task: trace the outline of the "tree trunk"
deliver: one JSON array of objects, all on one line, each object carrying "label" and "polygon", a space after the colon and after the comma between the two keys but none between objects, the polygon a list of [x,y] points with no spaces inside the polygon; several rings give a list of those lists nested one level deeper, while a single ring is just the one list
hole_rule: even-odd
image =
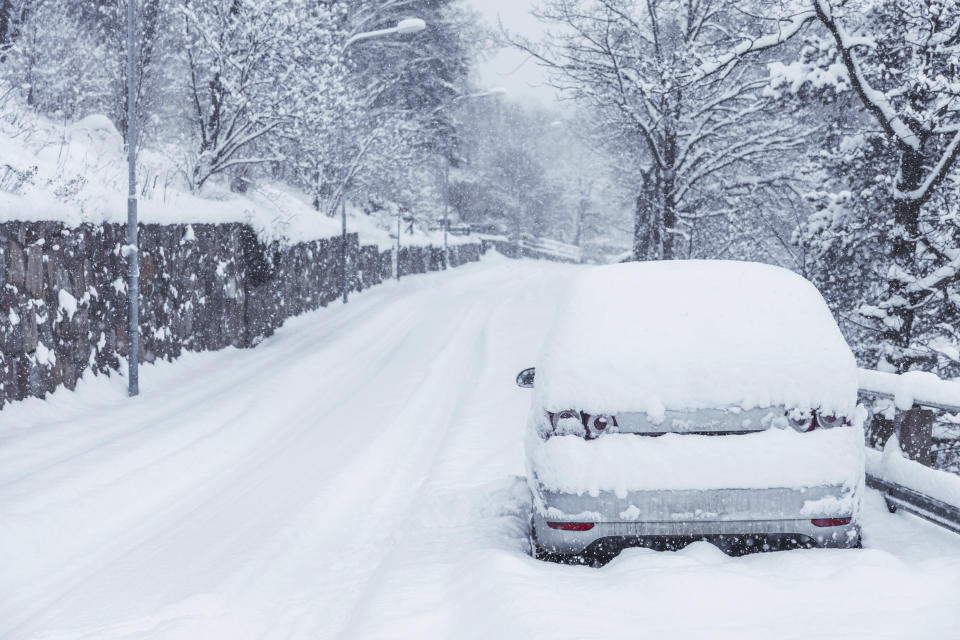
[{"label": "tree trunk", "polygon": [[654,169],[641,172],[641,191],[636,200],[634,226],[633,251],[633,260],[638,261],[651,260],[655,244],[655,231],[657,215]]},{"label": "tree trunk", "polygon": [[0,62],[4,61],[6,57],[6,52],[13,43],[13,27],[12,23],[13,17],[13,8],[10,0],[0,0]]},{"label": "tree trunk", "polygon": [[898,415],[898,438],[902,452],[910,459],[928,466],[931,462],[932,450],[932,429],[935,413],[931,410],[916,406]]},{"label": "tree trunk", "polygon": [[[886,327],[883,337],[893,351],[888,355],[888,359],[898,372],[908,371],[917,359],[909,354],[911,344],[915,317],[914,307],[919,301],[920,293],[907,291],[904,283],[899,278],[890,278],[887,285],[889,302],[900,301],[887,310],[889,315],[897,320],[897,326]],[[893,198],[894,227],[892,232],[891,263],[907,274],[916,275],[915,259],[921,208],[921,200],[914,198]],[[899,193],[910,193],[921,185],[924,173],[922,152],[905,146],[900,150],[898,188]]]},{"label": "tree trunk", "polygon": [[676,205],[673,199],[674,183],[674,177],[672,172],[667,172],[662,185],[662,228],[660,232],[662,236],[662,248],[661,259],[666,260],[671,260],[675,258],[675,231],[677,220]]},{"label": "tree trunk", "polygon": [[680,120],[679,106],[682,102],[680,94],[676,92],[672,108],[673,122],[667,126],[664,134],[663,157],[664,167],[661,172],[659,183],[659,189],[662,206],[661,227],[659,231],[662,238],[662,248],[660,258],[664,260],[670,260],[676,258],[675,243],[677,216],[677,204],[675,200],[677,144],[677,137],[675,123]]},{"label": "tree trunk", "polygon": [[578,213],[573,241],[574,246],[580,247],[582,242],[584,219],[587,207],[587,203],[586,199],[581,198],[578,208]]}]

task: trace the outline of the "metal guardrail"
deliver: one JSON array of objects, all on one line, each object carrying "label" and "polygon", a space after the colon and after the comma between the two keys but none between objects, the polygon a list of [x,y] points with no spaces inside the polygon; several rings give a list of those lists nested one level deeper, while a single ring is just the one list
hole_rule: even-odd
[{"label": "metal guardrail", "polygon": [[[911,373],[905,375],[860,369],[858,386],[860,394],[893,400],[899,409],[894,425],[901,443],[909,445],[903,450],[920,463],[929,462],[929,449],[932,442],[932,429],[934,414],[930,409],[937,409],[952,412],[960,412],[960,383],[938,379],[931,374]],[[867,473],[866,485],[882,492],[888,508],[891,512],[902,509],[960,535],[960,508],[924,494],[916,490]]]},{"label": "metal guardrail", "polygon": [[562,242],[546,238],[539,238],[524,234],[521,239],[521,244],[523,249],[577,262],[582,259],[582,252],[581,248],[574,245],[570,245]]},{"label": "metal guardrail", "polygon": [[518,247],[516,239],[502,236],[480,235],[479,237],[484,244],[495,247],[500,252],[509,257],[518,257],[518,252],[527,257],[544,258],[552,260],[579,263],[582,258],[582,252],[579,247],[548,239],[540,239],[526,236],[522,238]]},{"label": "metal guardrail", "polygon": [[869,442],[873,445],[883,444],[892,433],[897,433],[904,453],[911,459],[927,465],[931,465],[934,445],[933,426],[936,418],[935,409],[960,413],[960,383],[942,380],[932,373],[918,372],[899,374],[863,369],[858,370],[858,388],[861,396],[891,400],[896,410],[896,418],[889,418],[883,413],[875,414],[868,430]]},{"label": "metal guardrail", "polygon": [[935,499],[909,488],[866,474],[866,485],[882,492],[888,508],[892,513],[900,509],[916,515],[960,535],[960,508]]},{"label": "metal guardrail", "polygon": [[899,391],[915,405],[944,410],[951,412],[960,412],[960,383],[952,381],[940,380],[933,374],[921,372],[913,372],[902,375],[865,369],[860,369],[858,380],[859,392],[863,394],[897,400]]}]

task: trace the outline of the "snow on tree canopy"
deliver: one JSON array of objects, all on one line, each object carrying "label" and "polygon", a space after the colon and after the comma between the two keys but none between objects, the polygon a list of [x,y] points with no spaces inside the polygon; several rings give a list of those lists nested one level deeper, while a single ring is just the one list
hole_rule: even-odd
[{"label": "snow on tree canopy", "polygon": [[535,390],[540,406],[553,411],[570,408],[593,413],[644,411],[654,420],[663,418],[665,410],[686,410],[713,407],[784,407],[852,415],[857,399],[857,372],[854,358],[819,291],[804,278],[785,269],[757,263],[726,261],[665,261],[610,265],[587,270],[574,278],[545,341],[537,368]]}]

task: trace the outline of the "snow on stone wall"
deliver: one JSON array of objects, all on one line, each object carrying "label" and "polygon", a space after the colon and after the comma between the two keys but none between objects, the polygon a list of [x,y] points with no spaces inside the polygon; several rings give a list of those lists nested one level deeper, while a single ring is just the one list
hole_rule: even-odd
[{"label": "snow on stone wall", "polygon": [[[289,245],[261,243],[249,227],[240,223],[140,226],[141,264],[141,360],[174,359],[184,350],[195,351],[254,346],[290,317],[321,307],[342,296],[341,237]],[[59,222],[0,222],[0,406],[30,396],[43,396],[62,385],[72,390],[85,370],[103,374],[117,369],[127,352],[127,309],[126,262],[119,250],[126,240],[123,224],[85,225],[71,229]],[[360,246],[356,233],[347,235],[349,286],[353,292],[376,285],[392,275],[393,254],[373,246]],[[435,247],[403,247],[400,254],[401,275],[443,269],[443,250]],[[450,267],[480,259],[479,245],[454,245],[448,250]]]}]

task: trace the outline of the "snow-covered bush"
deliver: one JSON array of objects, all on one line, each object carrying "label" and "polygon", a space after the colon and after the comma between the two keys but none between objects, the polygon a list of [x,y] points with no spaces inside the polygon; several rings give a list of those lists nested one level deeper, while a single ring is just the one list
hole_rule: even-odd
[{"label": "snow-covered bush", "polygon": [[19,26],[18,36],[0,63],[0,74],[5,84],[17,90],[30,106],[49,116],[70,120],[101,110],[108,100],[110,89],[110,74],[101,62],[105,55],[104,44],[93,39],[79,23],[54,3],[46,2],[35,5]]}]

